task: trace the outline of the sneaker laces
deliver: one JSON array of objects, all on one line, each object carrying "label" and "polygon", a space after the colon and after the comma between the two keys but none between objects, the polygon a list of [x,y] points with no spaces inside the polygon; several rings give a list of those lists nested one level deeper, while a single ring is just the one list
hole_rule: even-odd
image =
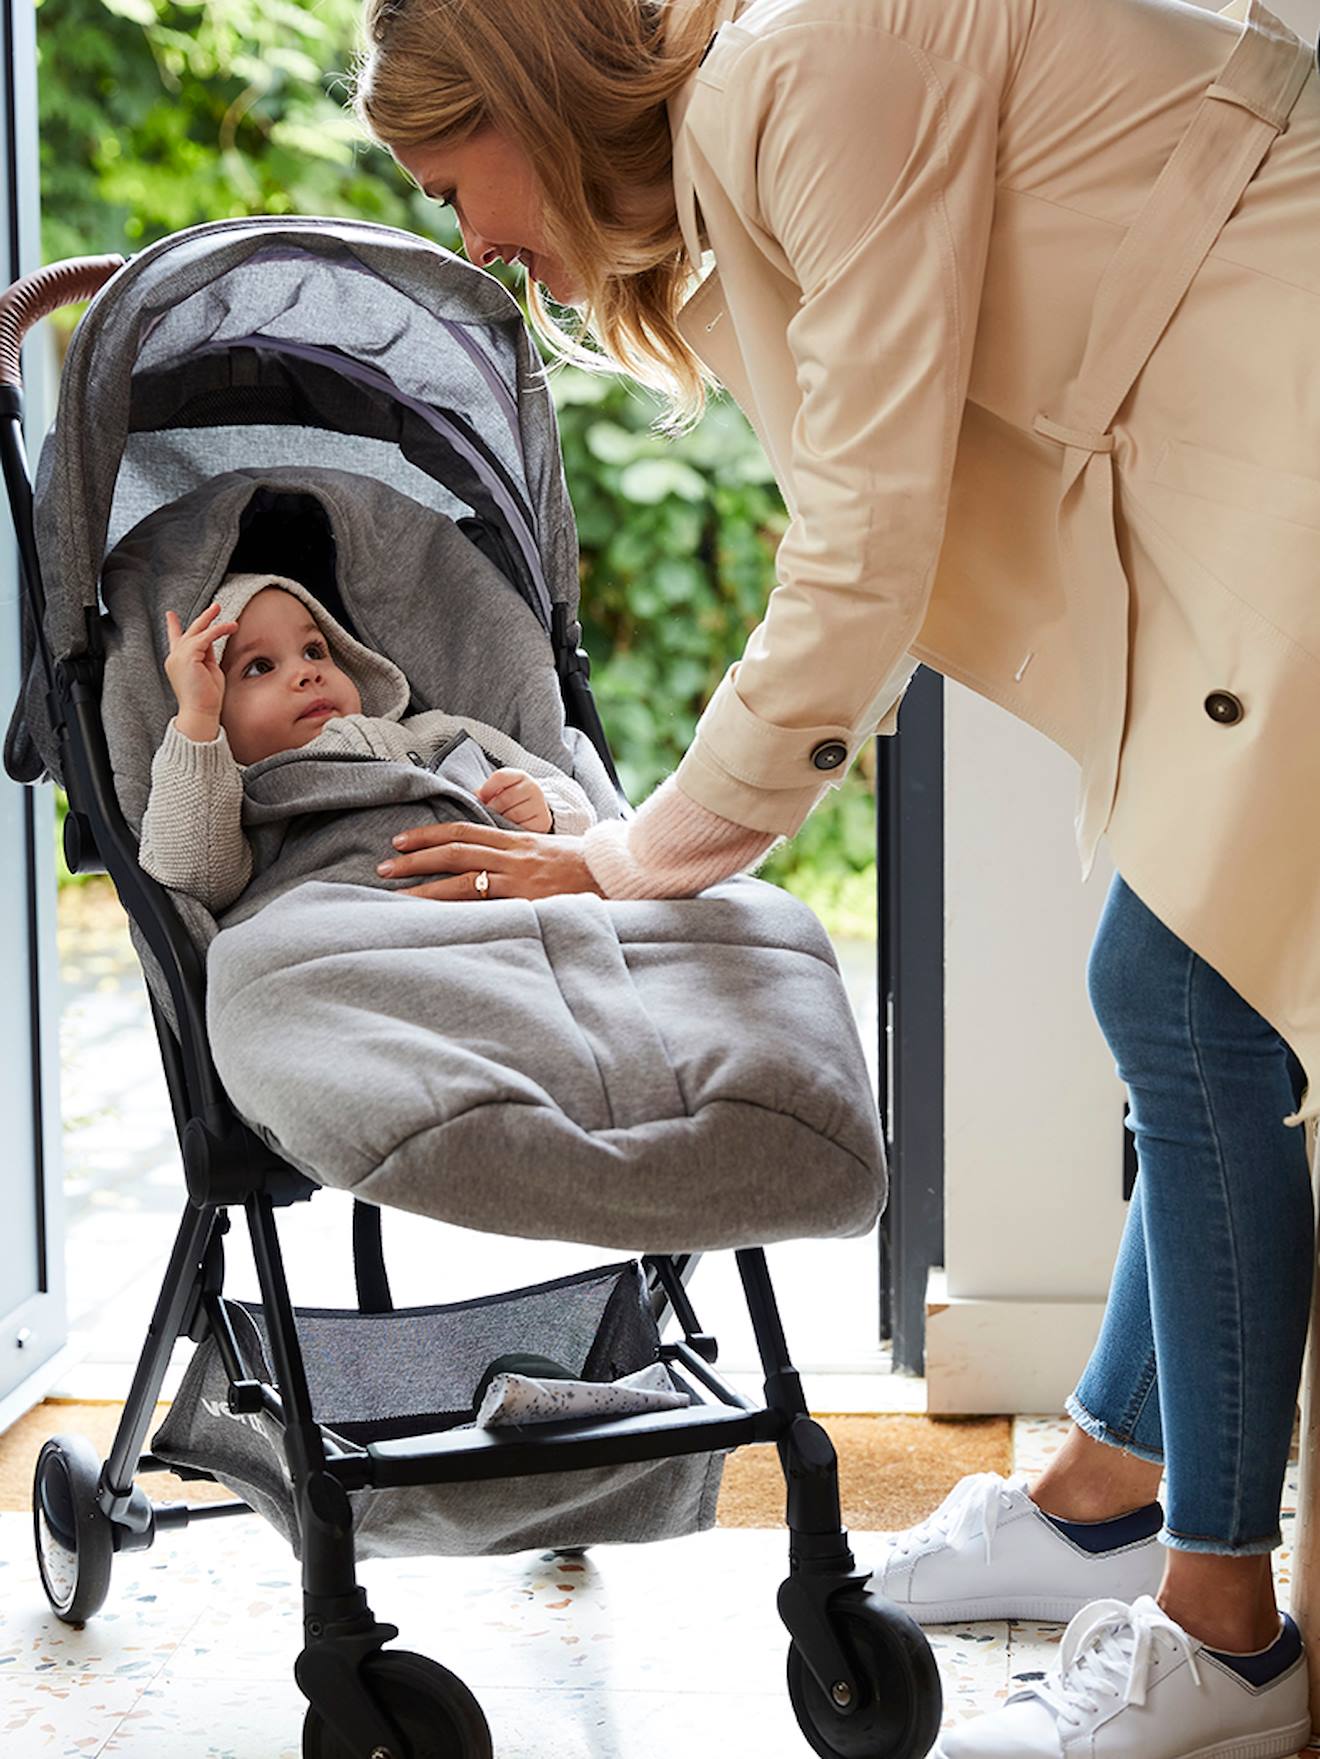
[{"label": "sneaker laces", "polygon": [[1101,1708],[1103,1700],[1118,1700],[1118,1709],[1144,1705],[1155,1655],[1156,1635],[1168,1638],[1186,1658],[1196,1685],[1203,1683],[1196,1656],[1197,1643],[1147,1595],[1130,1604],[1111,1599],[1098,1600],[1083,1608],[1070,1622],[1064,1634],[1058,1662],[1045,1681],[1014,1697],[1039,1696],[1055,1713],[1062,1726],[1075,1729]]},{"label": "sneaker laces", "polygon": [[1001,1510],[1011,1504],[1009,1485],[1000,1475],[988,1472],[972,1475],[960,1481],[931,1516],[896,1539],[895,1548],[901,1556],[907,1556],[933,1542],[944,1542],[956,1548],[979,1532],[984,1534],[986,1563],[991,1561],[994,1536]]}]

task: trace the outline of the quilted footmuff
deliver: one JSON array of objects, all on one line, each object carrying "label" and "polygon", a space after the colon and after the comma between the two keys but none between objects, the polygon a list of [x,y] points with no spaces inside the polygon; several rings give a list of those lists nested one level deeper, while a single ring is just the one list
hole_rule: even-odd
[{"label": "quilted footmuff", "polygon": [[828,938],[810,909],[778,888],[741,876],[692,899],[620,901],[584,894],[533,901],[440,902],[354,884],[306,881],[215,937],[208,951],[207,1028],[216,1067],[239,1114],[283,1157],[321,1184],[351,1190],[358,1198],[495,1234],[586,1242],[644,1252],[694,1251],[867,1232],[882,1209],[887,1174],[876,1108],[855,1022]]}]

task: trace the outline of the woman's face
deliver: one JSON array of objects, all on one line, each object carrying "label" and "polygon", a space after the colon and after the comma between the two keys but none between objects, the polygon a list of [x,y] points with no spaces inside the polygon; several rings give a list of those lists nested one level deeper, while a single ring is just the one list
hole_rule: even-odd
[{"label": "woman's face", "polygon": [[483,267],[496,258],[522,261],[530,275],[543,285],[558,304],[571,305],[583,297],[561,262],[547,249],[543,233],[541,189],[532,164],[515,142],[492,126],[487,126],[458,145],[435,144],[394,150],[394,157],[428,196],[454,207],[469,261]]}]

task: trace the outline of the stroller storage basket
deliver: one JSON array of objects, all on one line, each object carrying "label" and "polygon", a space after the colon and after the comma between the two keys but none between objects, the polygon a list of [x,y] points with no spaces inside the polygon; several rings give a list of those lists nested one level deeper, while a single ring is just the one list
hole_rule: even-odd
[{"label": "stroller storage basket", "polygon": [[[630,1260],[517,1290],[451,1304],[365,1314],[355,1310],[293,1309],[316,1418],[331,1441],[350,1448],[473,1425],[474,1394],[485,1370],[495,1359],[514,1352],[547,1356],[581,1379],[608,1382],[659,1361],[659,1337],[639,1263]],[[700,1531],[714,1523],[725,1454],[714,1452],[480,1482],[456,1482],[351,1490],[356,1556],[489,1555],[536,1547],[570,1548],[600,1543],[652,1540]],[[230,1411],[228,1378],[214,1336],[199,1344],[152,1450],[161,1462],[207,1471],[269,1520],[301,1555],[278,1421],[268,1414]],[[262,1305],[224,1299],[245,1370],[252,1380],[274,1385]]]}]

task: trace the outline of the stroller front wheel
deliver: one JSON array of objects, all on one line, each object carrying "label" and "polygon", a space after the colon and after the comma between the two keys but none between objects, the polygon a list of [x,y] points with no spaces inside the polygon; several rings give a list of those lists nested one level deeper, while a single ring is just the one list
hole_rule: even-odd
[{"label": "stroller front wheel", "polygon": [[96,1501],[102,1464],[90,1441],[82,1435],[68,1434],[51,1437],[43,1445],[35,1469],[32,1501],[36,1552],[41,1582],[54,1613],[64,1622],[79,1627],[100,1610],[108,1594],[114,1553],[114,1528]]},{"label": "stroller front wheel", "polygon": [[[381,1650],[362,1661],[363,1684],[404,1737],[405,1751],[384,1755],[382,1759],[494,1759],[489,1727],[477,1699],[459,1677],[430,1658],[410,1652]],[[303,1759],[360,1759],[359,1755],[329,1728],[316,1708],[308,1708],[303,1726]]]},{"label": "stroller front wheel", "polygon": [[862,1701],[850,1715],[843,1715],[823,1691],[794,1643],[788,1654],[788,1689],[795,1716],[812,1749],[824,1759],[924,1759],[937,1738],[942,1718],[943,1702],[938,1669],[924,1632],[908,1614],[873,1592],[848,1589],[831,1600],[828,1614],[862,1688]]}]

